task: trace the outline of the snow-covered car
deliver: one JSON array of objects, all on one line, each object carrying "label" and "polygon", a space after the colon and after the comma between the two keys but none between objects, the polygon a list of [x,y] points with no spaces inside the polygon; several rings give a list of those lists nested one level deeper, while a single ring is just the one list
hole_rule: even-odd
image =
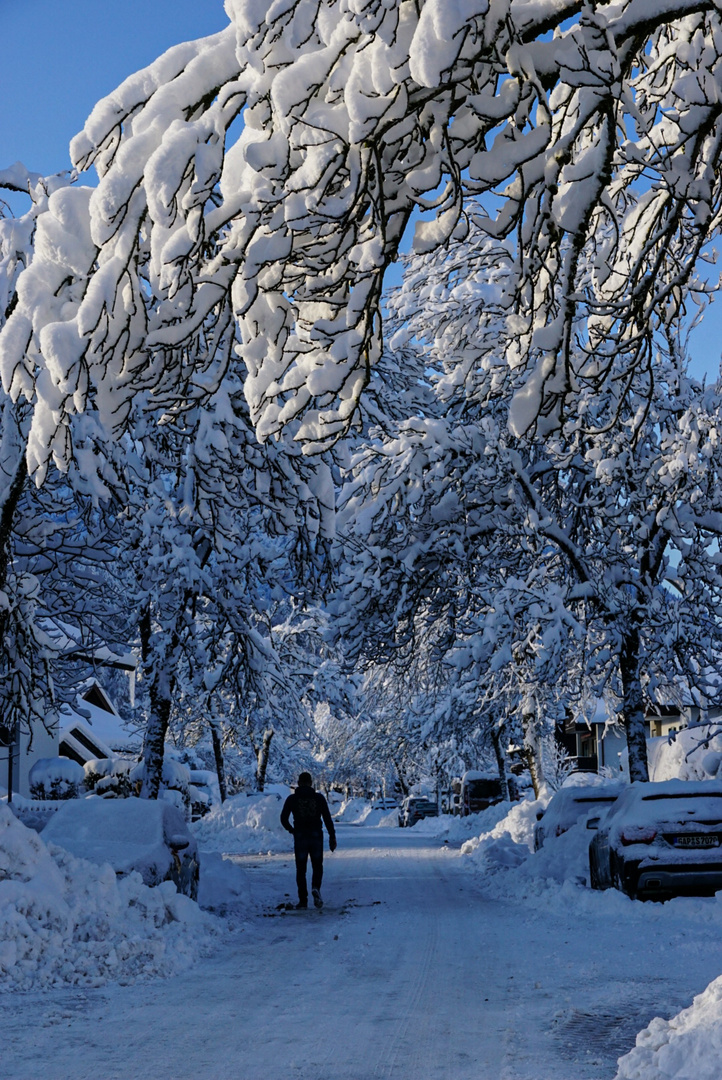
[{"label": "snow-covered car", "polygon": [[400,827],[411,827],[418,821],[427,817],[438,816],[438,806],[436,802],[424,797],[408,797],[403,802],[399,810],[398,819],[398,823]]},{"label": "snow-covered car", "polygon": [[390,811],[398,808],[399,806],[398,800],[390,797],[382,797],[374,800],[371,805],[372,810]]},{"label": "snow-covered car", "polygon": [[545,810],[539,811],[534,832],[534,851],[540,850],[547,838],[559,836],[570,829],[579,819],[593,814],[598,817],[611,806],[625,788],[625,784],[618,782],[597,785],[564,787],[555,792]]},{"label": "snow-covered car", "polygon": [[43,840],[64,848],[77,857],[101,865],[109,863],[120,878],[136,870],[147,886],[154,886],[165,880],[172,880],[179,891],[197,900],[199,879],[199,865],[197,843],[188,828],[182,813],[171,803],[161,800],[143,800],[134,797],[109,800],[93,797],[67,802],[54,816],[42,832]]},{"label": "snow-covered car", "polygon": [[711,895],[722,889],[722,782],[716,780],[700,781],[669,780],[664,782],[648,783],[637,782],[627,787],[601,819],[589,847],[590,883],[594,889],[617,888],[633,898],[662,900],[677,895]]}]

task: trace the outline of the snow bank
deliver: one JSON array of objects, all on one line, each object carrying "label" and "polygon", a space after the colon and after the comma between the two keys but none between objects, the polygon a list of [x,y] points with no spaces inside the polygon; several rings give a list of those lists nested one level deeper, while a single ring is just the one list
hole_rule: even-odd
[{"label": "snow bank", "polygon": [[[654,781],[663,781],[677,778],[687,780],[705,780],[718,775],[722,761],[722,733],[709,738],[710,732],[718,730],[719,725],[715,723],[711,725],[698,725],[679,731],[673,739],[666,737],[658,737],[648,740],[648,751],[650,779]],[[707,737],[707,745],[703,744]]]},{"label": "snow bank", "polygon": [[369,801],[357,797],[343,801],[337,811],[333,814],[334,820],[338,823],[353,825],[362,825],[370,827],[386,827],[398,825],[398,808],[387,810],[375,809]]},{"label": "snow bank", "polygon": [[291,851],[293,842],[291,835],[282,828],[279,819],[283,804],[282,792],[249,796],[237,795],[228,799],[222,805],[214,806],[209,813],[191,826],[200,847],[207,851],[254,854],[270,852]]},{"label": "snow bank", "polygon": [[109,865],[100,867],[76,858],[61,848],[46,845],[36,833],[26,828],[4,804],[0,804],[0,988],[25,990],[58,984],[97,986],[111,980],[127,983],[143,977],[173,975],[188,967],[219,929],[219,924],[185,896],[179,895],[170,881],[150,890],[136,873],[119,880]]},{"label": "snow bank", "polygon": [[491,829],[498,821],[503,820],[509,811],[511,804],[507,802],[493,805],[486,810],[478,813],[465,816],[460,816],[445,814],[435,817],[424,818],[412,826],[416,834],[438,837],[450,842],[457,842],[462,843]]},{"label": "snow bank", "polygon": [[656,1017],[638,1036],[634,1049],[620,1059],[615,1080],[719,1080],[722,1055],[722,976],[712,982],[706,990],[695,998],[692,1005],[668,1021]]},{"label": "snow bank", "polygon": [[251,907],[251,896],[248,875],[244,868],[214,851],[205,851],[200,853],[200,873],[198,901],[201,907],[222,914],[226,913],[229,909],[246,910]]}]

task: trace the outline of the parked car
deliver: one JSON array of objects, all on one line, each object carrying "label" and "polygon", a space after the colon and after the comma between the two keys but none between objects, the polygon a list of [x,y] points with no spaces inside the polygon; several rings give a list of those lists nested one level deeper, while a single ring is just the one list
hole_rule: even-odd
[{"label": "parked car", "polygon": [[[722,781],[672,781],[649,783],[637,782],[626,788],[603,817],[596,822],[597,830],[589,846],[590,882],[594,889],[617,888],[633,898],[662,900],[679,895],[712,895],[722,888]],[[595,822],[593,818],[588,824],[593,827]]]},{"label": "parked car", "polygon": [[438,816],[438,806],[436,802],[424,797],[411,796],[406,798],[403,802],[399,811],[398,822],[400,827],[411,827],[418,821],[427,817]]},{"label": "parked car", "polygon": [[387,812],[398,808],[400,806],[397,799],[389,797],[384,797],[373,800],[371,806],[373,810],[381,810]]},{"label": "parked car", "polygon": [[546,809],[538,812],[536,825],[534,831],[534,850],[538,851],[549,837],[559,836],[570,829],[581,817],[595,814],[597,818],[611,806],[627,785],[620,782],[611,782],[606,784],[564,787],[554,793]]},{"label": "parked car", "polygon": [[134,797],[110,800],[92,797],[67,802],[53,817],[43,830],[43,839],[64,848],[77,857],[102,865],[109,862],[119,878],[137,870],[147,886],[154,886],[165,880],[172,880],[179,891],[197,900],[199,879],[199,865],[197,845],[180,810],[170,803],[162,800],[143,800]]},{"label": "parked car", "polygon": [[498,775],[469,770],[465,773],[461,781],[460,804],[460,812],[462,816],[466,816],[483,811],[490,806],[502,801],[502,794],[501,781]]}]

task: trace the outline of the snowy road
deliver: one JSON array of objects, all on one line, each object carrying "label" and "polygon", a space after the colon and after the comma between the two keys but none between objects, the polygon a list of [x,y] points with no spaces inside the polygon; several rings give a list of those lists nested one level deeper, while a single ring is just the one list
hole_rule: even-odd
[{"label": "snowy road", "polygon": [[633,939],[593,920],[485,899],[457,853],[409,830],[339,827],[339,851],[326,857],[325,911],[280,913],[275,910],[294,883],[289,856],[239,857],[251,876],[255,912],[216,952],[180,978],[91,991],[68,990],[0,997],[0,1038],[3,1076],[14,1080],[393,1080],[612,1080],[617,1056],[631,1047],[635,1035],[653,1015],[672,1015],[722,970],[718,946],[703,951],[698,933],[665,942],[659,929],[640,920]]}]

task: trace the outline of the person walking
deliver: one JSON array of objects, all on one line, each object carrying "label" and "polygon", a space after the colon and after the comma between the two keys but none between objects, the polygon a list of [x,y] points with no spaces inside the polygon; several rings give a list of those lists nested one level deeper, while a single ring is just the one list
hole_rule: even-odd
[{"label": "person walking", "polygon": [[[316,908],[321,908],[323,903],[320,892],[323,874],[323,823],[329,833],[329,848],[332,853],[337,847],[335,829],[325,797],[314,789],[311,774],[303,771],[299,776],[297,789],[286,799],[281,814],[281,824],[294,838],[294,848],[298,894],[299,900],[296,908],[303,909],[308,907],[307,863],[310,856],[312,871],[312,897]],[[293,826],[289,823],[293,815]]]}]

